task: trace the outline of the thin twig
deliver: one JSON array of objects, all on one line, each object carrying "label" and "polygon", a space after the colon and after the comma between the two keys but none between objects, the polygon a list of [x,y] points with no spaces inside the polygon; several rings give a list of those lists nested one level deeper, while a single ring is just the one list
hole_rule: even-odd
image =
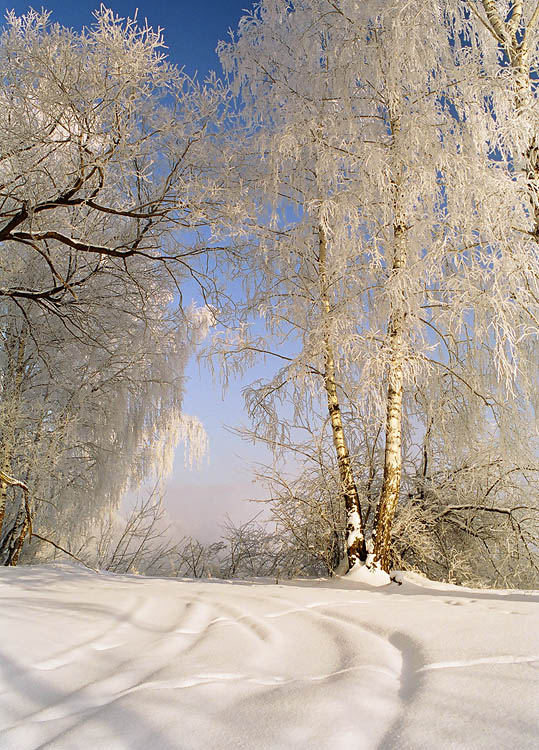
[{"label": "thin twig", "polygon": [[94,572],[99,573],[100,571],[85,562],[74,554],[70,552],[58,544],[53,541],[38,534],[33,532],[32,536],[55,547],[55,548],[71,557],[75,560]]}]

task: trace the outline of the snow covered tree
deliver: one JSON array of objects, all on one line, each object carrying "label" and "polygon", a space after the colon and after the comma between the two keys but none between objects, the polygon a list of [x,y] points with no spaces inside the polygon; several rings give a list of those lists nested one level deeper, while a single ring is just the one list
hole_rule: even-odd
[{"label": "snow covered tree", "polygon": [[[67,336],[61,320],[28,310],[26,319],[7,310],[3,316],[4,332],[1,348],[3,397],[0,407],[3,421],[2,453],[13,477],[21,477],[30,489],[35,531],[71,549],[80,537],[102,514],[116,508],[127,488],[141,484],[151,474],[163,476],[171,469],[173,450],[181,436],[197,445],[196,423],[182,414],[183,372],[195,335],[202,324],[194,310],[191,321],[170,308],[162,288],[154,284],[144,286],[147,299],[142,299],[142,286],[119,285],[96,288],[89,285],[80,294],[81,302],[88,294],[94,304],[103,298],[104,312],[94,320],[86,319],[86,325],[94,324],[110,335],[107,345],[91,347],[86,342]],[[0,552],[9,563],[25,525],[24,506],[13,497],[5,511]],[[15,366],[17,377],[9,378]]]},{"label": "snow covered tree", "polygon": [[[242,96],[244,120],[252,133],[243,171],[253,199],[246,211],[254,238],[246,314],[263,317],[269,336],[249,337],[246,317],[232,346],[248,359],[257,353],[278,356],[285,365],[276,377],[246,392],[257,435],[278,447],[302,430],[301,414],[317,412],[324,392],[347,516],[347,551],[350,568],[360,564],[366,556],[365,526],[350,445],[368,445],[353,437],[356,423],[368,424],[370,455],[377,452],[379,430],[385,433],[384,456],[377,471],[380,493],[373,529],[374,565],[389,570],[395,513],[403,496],[403,443],[408,451],[417,430],[429,430],[413,403],[429,382],[450,382],[480,421],[486,442],[509,440],[511,424],[529,424],[536,358],[536,307],[537,257],[521,242],[516,253],[507,244],[507,222],[515,223],[515,201],[510,211],[502,192],[504,181],[514,179],[508,166],[492,157],[503,144],[501,135],[490,141],[490,131],[504,132],[485,103],[487,85],[469,43],[459,47],[455,10],[450,3],[366,3],[310,0],[288,3],[265,0],[240,22],[237,40],[221,48],[222,58]],[[291,406],[283,421],[276,407],[289,393]],[[503,232],[497,219],[504,204],[508,209]],[[368,463],[364,452],[354,463]]]},{"label": "snow covered tree", "polygon": [[[102,6],[92,26],[78,33],[49,22],[48,13],[32,11],[20,18],[10,13],[0,39],[0,62],[3,73],[0,89],[0,373],[2,428],[0,443],[0,551],[4,562],[15,562],[34,515],[34,522],[60,539],[71,539],[107,507],[117,505],[125,489],[167,466],[180,432],[196,434],[195,423],[186,421],[181,412],[183,369],[194,340],[210,319],[204,310],[190,314],[181,310],[181,281],[188,274],[197,276],[197,258],[215,253],[208,225],[222,213],[221,187],[215,170],[216,136],[227,93],[216,83],[201,88],[168,63],[162,53],[162,35],[129,19],[124,21]],[[30,489],[31,513],[22,501],[27,495],[24,485]]]},{"label": "snow covered tree", "polygon": [[[390,371],[390,411],[386,467],[397,460],[394,473],[387,472],[379,519],[379,543],[386,546],[400,472],[395,441],[400,441],[400,415],[395,422],[395,400],[402,399],[402,382],[403,334],[396,322],[405,316],[403,290],[406,233],[403,198],[406,191],[410,202],[416,200],[402,166],[406,147],[411,154],[420,141],[408,125],[404,131],[399,106],[401,85],[417,88],[417,81],[399,78],[380,39],[383,29],[379,20],[351,4],[352,20],[339,4],[323,2],[280,3],[264,2],[240,25],[238,41],[221,52],[234,72],[243,95],[246,115],[256,127],[254,137],[263,160],[255,184],[260,191],[259,216],[270,206],[269,230],[260,240],[260,252],[254,259],[266,284],[263,291],[257,276],[258,306],[273,331],[290,340],[295,334],[302,342],[285,379],[304,379],[296,394],[296,405],[307,389],[316,394],[316,377],[322,378],[340,476],[341,493],[347,510],[347,556],[351,567],[366,558],[365,529],[342,416],[341,401],[369,404],[373,419],[379,419],[385,398],[376,390],[386,368]],[[431,191],[431,204],[440,192],[431,165],[422,172],[431,178],[422,188]],[[414,156],[416,170],[428,149],[437,146],[434,131]],[[431,15],[416,22],[421,32],[427,28]],[[414,109],[431,102],[425,96]],[[276,383],[268,384],[267,393],[275,392]],[[419,92],[427,91],[425,75]],[[411,52],[406,69],[413,70]]]},{"label": "snow covered tree", "polygon": [[[269,401],[275,394],[281,399],[287,387],[292,389],[292,400],[298,413],[304,393],[313,391],[312,378],[321,380],[339,473],[340,490],[347,513],[347,552],[351,565],[367,557],[359,494],[354,476],[342,417],[338,375],[340,354],[335,342],[344,318],[335,314],[335,292],[343,280],[342,271],[355,255],[337,257],[333,249],[338,243],[331,234],[339,223],[346,234],[348,205],[339,200],[340,181],[347,167],[342,134],[333,135],[331,129],[340,113],[334,111],[333,102],[340,98],[341,75],[347,62],[333,54],[337,48],[327,26],[313,23],[313,3],[298,3],[291,9],[287,3],[266,2],[258,4],[253,14],[242,19],[237,42],[221,48],[221,58],[228,69],[233,70],[245,104],[243,113],[253,132],[255,155],[251,160],[248,184],[253,203],[249,214],[264,227],[257,233],[257,245],[250,260],[254,283],[248,291],[247,309],[261,314],[277,340],[288,341],[292,357],[276,354],[289,363],[272,382],[251,394],[249,408],[252,417],[266,421],[267,435],[275,443],[278,419]],[[239,353],[265,352],[269,345],[262,341],[239,341]]]}]

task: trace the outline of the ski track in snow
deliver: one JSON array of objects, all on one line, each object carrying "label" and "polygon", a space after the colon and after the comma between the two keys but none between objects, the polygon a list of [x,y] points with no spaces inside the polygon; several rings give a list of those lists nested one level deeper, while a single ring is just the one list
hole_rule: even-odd
[{"label": "ski track in snow", "polygon": [[106,750],[197,750],[210,746],[220,750],[239,748],[258,750],[386,750],[511,748],[537,750],[539,729],[539,592],[506,592],[466,590],[405,575],[404,585],[373,589],[343,581],[298,582],[284,585],[165,580],[94,574],[66,564],[1,571],[0,582],[3,616],[0,628],[0,749],[5,750],[81,750],[96,746]]}]

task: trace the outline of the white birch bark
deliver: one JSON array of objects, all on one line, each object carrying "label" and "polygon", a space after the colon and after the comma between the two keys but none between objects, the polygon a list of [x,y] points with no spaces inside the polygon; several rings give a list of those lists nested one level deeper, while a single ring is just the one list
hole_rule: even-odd
[{"label": "white birch bark", "polygon": [[337,388],[334,353],[328,329],[331,307],[328,290],[327,265],[327,239],[325,230],[321,225],[318,230],[319,244],[319,252],[318,261],[322,314],[324,325],[324,358],[325,362],[324,381],[334,445],[337,457],[341,490],[346,510],[346,550],[350,570],[357,564],[366,560],[367,555],[364,529],[358,492],[351,463],[350,455],[344,431]]},{"label": "white birch bark", "polygon": [[[385,571],[389,573],[391,544],[391,533],[394,515],[399,501],[402,467],[402,407],[404,374],[405,322],[406,315],[402,297],[402,292],[398,290],[396,298],[392,299],[392,309],[388,326],[387,343],[389,354],[385,444],[383,480],[380,498],[376,514],[374,533],[374,561]],[[393,276],[398,275],[405,266],[407,258],[406,231],[405,219],[402,204],[402,170],[398,165],[394,185],[393,256],[391,272]],[[400,130],[400,120],[395,116],[390,122],[393,138],[393,149]]]}]

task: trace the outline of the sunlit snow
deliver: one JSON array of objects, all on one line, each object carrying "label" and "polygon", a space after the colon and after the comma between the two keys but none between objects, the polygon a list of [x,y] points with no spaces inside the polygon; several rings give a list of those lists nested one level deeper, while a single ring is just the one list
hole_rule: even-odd
[{"label": "sunlit snow", "polygon": [[286,582],[181,581],[95,573],[70,564],[62,564],[1,570],[0,591],[2,598],[0,736],[1,750],[35,750],[43,748],[119,750],[264,749],[287,750],[373,750],[510,748],[536,750],[539,736],[539,592],[474,590],[434,583],[407,573],[402,583],[376,588],[345,579]]}]

